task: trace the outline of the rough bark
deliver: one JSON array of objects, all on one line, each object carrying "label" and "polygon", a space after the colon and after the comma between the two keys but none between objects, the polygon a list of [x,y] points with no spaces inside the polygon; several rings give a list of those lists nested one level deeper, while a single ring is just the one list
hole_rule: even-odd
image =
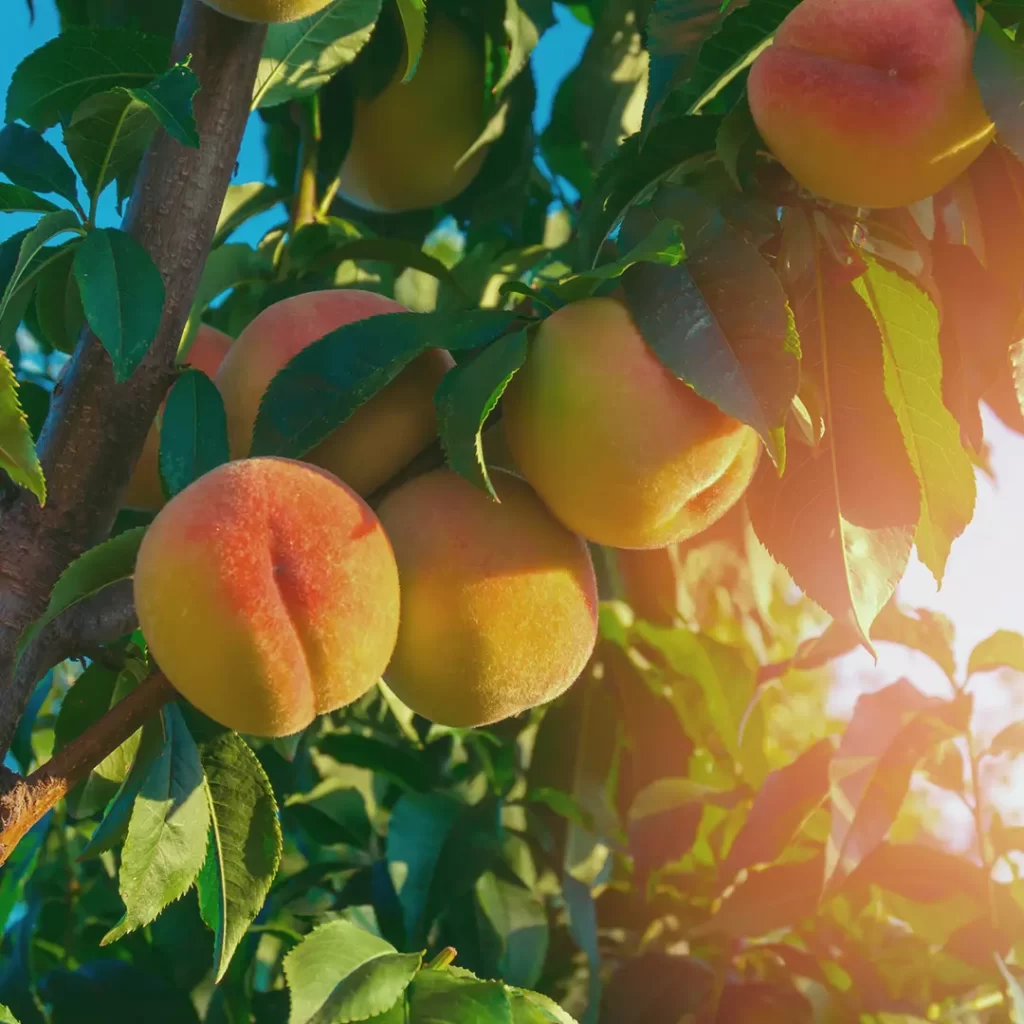
[{"label": "rough bark", "polygon": [[35,680],[22,673],[11,679],[17,637],[45,608],[54,583],[70,561],[108,535],[124,489],[160,403],[173,380],[175,356],[203,268],[249,112],[253,84],[266,27],[228,19],[197,0],[185,0],[173,51],[175,61],[188,56],[202,86],[195,99],[195,113],[202,144],[196,151],[159,132],[141,165],[123,227],[146,247],[165,280],[166,302],[158,334],[139,369],[123,385],[115,382],[111,362],[98,340],[86,330],[54,396],[38,449],[49,489],[45,508],[26,492],[5,496],[0,512],[0,758],[7,749]]}]

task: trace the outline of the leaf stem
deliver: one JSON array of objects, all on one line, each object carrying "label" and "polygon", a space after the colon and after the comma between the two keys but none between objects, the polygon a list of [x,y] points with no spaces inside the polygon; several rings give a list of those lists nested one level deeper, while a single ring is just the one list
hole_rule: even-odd
[{"label": "leaf stem", "polygon": [[319,164],[319,152],[322,136],[319,95],[315,94],[306,101],[296,101],[292,108],[292,114],[299,127],[300,135],[299,162],[291,219],[291,233],[293,237],[300,228],[316,221],[318,209],[317,194],[317,180]]}]

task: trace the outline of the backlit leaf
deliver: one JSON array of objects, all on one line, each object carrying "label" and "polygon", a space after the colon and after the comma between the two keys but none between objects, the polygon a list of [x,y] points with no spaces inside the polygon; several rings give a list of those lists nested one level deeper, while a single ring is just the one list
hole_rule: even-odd
[{"label": "backlit leaf", "polygon": [[46,499],[46,484],[38,458],[29,424],[19,399],[19,387],[11,364],[5,353],[0,350],[0,468],[9,475],[13,482],[30,490],[43,505]]},{"label": "backlit leaf", "polygon": [[1010,631],[999,630],[978,644],[971,653],[968,665],[968,675],[980,672],[1007,669],[1024,674],[1024,635]]}]

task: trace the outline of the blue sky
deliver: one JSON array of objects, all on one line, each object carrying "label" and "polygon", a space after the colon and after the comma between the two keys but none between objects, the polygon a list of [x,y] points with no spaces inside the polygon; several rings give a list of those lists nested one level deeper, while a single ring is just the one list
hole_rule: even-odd
[{"label": "blue sky", "polygon": [[[577,62],[590,32],[560,5],[556,4],[557,25],[545,34],[535,53],[533,63],[539,91],[534,123],[540,130],[549,122],[554,95],[561,80]],[[59,29],[54,0],[35,0],[36,16],[31,22],[25,0],[5,0],[10,6],[8,22],[0,39],[0,95],[5,96],[11,75],[22,59],[55,35]],[[266,173],[262,145],[262,125],[258,117],[254,116],[244,137],[234,181],[238,183],[261,179]],[[272,211],[258,218],[254,218],[238,236],[242,240],[254,242],[270,227],[280,220],[280,211]],[[35,218],[6,214],[0,225],[0,240],[32,224]],[[111,187],[105,195],[98,220],[102,225],[111,226],[118,223]],[[60,133],[52,130],[46,136],[55,145],[60,146]]]}]

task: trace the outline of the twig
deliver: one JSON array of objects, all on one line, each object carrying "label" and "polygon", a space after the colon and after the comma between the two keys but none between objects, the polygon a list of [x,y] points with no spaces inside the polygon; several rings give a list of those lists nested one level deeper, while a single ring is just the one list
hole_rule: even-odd
[{"label": "twig", "polygon": [[315,94],[306,101],[294,101],[292,109],[293,117],[299,127],[300,137],[300,154],[295,193],[291,214],[291,233],[293,237],[301,227],[314,223],[318,214],[317,186],[321,135],[321,124],[319,96]]},{"label": "twig", "polygon": [[229,19],[199,0],[185,0],[173,50],[173,61],[189,57],[202,86],[193,103],[202,148],[190,149],[159,131],[140,167],[124,228],[147,249],[164,278],[166,298],[160,329],[143,363],[126,383],[116,383],[108,355],[94,335],[84,331],[62,382],[57,386],[38,449],[48,487],[48,503],[42,508],[28,493],[4,494],[0,512],[0,758],[8,748],[33,685],[26,674],[12,680],[17,639],[28,624],[42,614],[57,578],[74,558],[109,535],[119,503],[159,405],[173,381],[175,356],[209,249],[246,122],[266,26]]},{"label": "twig", "polygon": [[124,742],[163,706],[177,697],[176,691],[161,673],[157,672],[149,677],[98,721],[63,748],[46,763],[22,781],[18,782],[0,797],[0,866],[4,862],[25,834],[102,760]]}]

